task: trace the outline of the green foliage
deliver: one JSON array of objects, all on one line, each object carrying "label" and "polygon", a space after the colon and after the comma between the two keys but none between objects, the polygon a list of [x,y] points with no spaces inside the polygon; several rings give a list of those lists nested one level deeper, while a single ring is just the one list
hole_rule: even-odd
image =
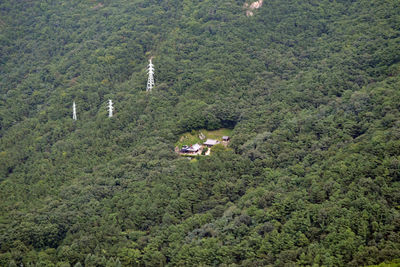
[{"label": "green foliage", "polygon": [[394,267],[399,266],[400,262],[400,259],[395,259],[395,260],[388,262],[384,262],[377,265],[372,265],[369,267]]},{"label": "green foliage", "polygon": [[213,153],[216,153],[224,151],[226,149],[224,145],[220,144],[216,144],[218,145],[214,145],[211,149]]},{"label": "green foliage", "polygon": [[[0,5],[0,266],[162,266],[166,265],[223,266],[364,266],[377,264],[395,266],[400,256],[400,120],[400,6],[398,1],[268,1],[250,17],[246,16],[242,1],[110,0],[100,1],[18,1],[4,0]],[[190,161],[174,154],[174,146],[199,142],[198,135],[200,131],[213,140],[227,134],[232,138],[228,147],[214,146],[209,157],[198,157]],[[145,92],[147,59],[154,56],[156,86],[150,95]],[[110,98],[115,102],[115,116],[108,119],[105,102]],[[72,101],[77,103],[78,121],[71,120]]]}]

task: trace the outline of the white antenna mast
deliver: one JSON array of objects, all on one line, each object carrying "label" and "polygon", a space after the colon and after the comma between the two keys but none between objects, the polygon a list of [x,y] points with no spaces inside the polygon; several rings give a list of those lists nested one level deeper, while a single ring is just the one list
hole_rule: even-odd
[{"label": "white antenna mast", "polygon": [[114,111],[112,100],[109,100],[108,108],[109,112],[109,117],[112,117],[113,115],[113,109]]},{"label": "white antenna mast", "polygon": [[152,64],[152,60],[150,57],[149,61],[148,70],[148,78],[146,91],[149,92],[151,92],[155,84],[154,83],[154,65]]},{"label": "white antenna mast", "polygon": [[76,109],[76,104],[74,100],[73,105],[73,120],[77,120]]}]

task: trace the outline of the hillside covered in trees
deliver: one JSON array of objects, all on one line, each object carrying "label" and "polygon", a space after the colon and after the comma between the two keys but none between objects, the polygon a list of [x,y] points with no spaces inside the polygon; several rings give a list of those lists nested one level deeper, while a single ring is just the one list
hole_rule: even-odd
[{"label": "hillside covered in trees", "polygon": [[[365,0],[268,0],[248,15],[249,0],[1,0],[0,5],[0,266],[313,266],[360,266],[396,261],[400,258],[400,2],[392,0],[369,1]],[[233,129],[229,147],[192,161],[178,156],[173,150],[181,134],[201,129],[214,130],[222,128]],[[155,67],[155,86],[151,93],[146,93],[146,67],[151,56]],[[106,104],[109,98],[115,103],[114,117],[108,118]],[[72,101],[77,105],[77,121],[72,120]]]}]

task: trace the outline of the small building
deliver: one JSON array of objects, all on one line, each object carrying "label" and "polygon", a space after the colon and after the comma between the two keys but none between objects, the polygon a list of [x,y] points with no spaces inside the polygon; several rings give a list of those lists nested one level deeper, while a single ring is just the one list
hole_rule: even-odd
[{"label": "small building", "polygon": [[220,141],[212,139],[207,139],[207,141],[202,144],[206,145],[204,146],[211,147],[215,145],[220,144]]},{"label": "small building", "polygon": [[230,139],[230,137],[228,136],[223,136],[222,139],[223,141],[228,142]]},{"label": "small building", "polygon": [[188,151],[189,147],[186,145],[185,144],[179,152],[182,153],[188,153]]},{"label": "small building", "polygon": [[195,144],[191,146],[187,149],[189,153],[197,153],[201,148],[201,146],[200,145],[196,143],[197,144]]},{"label": "small building", "polygon": [[190,146],[184,145],[180,151],[180,153],[184,153],[184,154],[188,153],[191,154],[198,153],[201,148],[201,145],[197,144],[195,144]]}]

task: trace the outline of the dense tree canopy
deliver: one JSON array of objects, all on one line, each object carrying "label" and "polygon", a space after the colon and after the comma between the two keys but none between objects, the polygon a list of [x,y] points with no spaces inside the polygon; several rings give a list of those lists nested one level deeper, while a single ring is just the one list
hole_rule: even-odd
[{"label": "dense tree canopy", "polygon": [[[0,6],[0,266],[210,266],[289,266],[293,265],[360,266],[400,259],[400,2],[391,0],[317,1],[269,0],[251,16],[246,16],[245,0],[113,0],[25,1],[3,0]],[[202,128],[213,130],[222,127],[234,129],[229,149],[218,148],[209,156],[202,156],[190,161],[174,153],[174,146],[181,133]],[[154,57],[156,86],[151,93],[146,93],[146,66],[150,57]],[[115,104],[115,117],[107,118],[106,102],[110,98]],[[72,101],[77,102],[78,120],[72,121]]]}]

